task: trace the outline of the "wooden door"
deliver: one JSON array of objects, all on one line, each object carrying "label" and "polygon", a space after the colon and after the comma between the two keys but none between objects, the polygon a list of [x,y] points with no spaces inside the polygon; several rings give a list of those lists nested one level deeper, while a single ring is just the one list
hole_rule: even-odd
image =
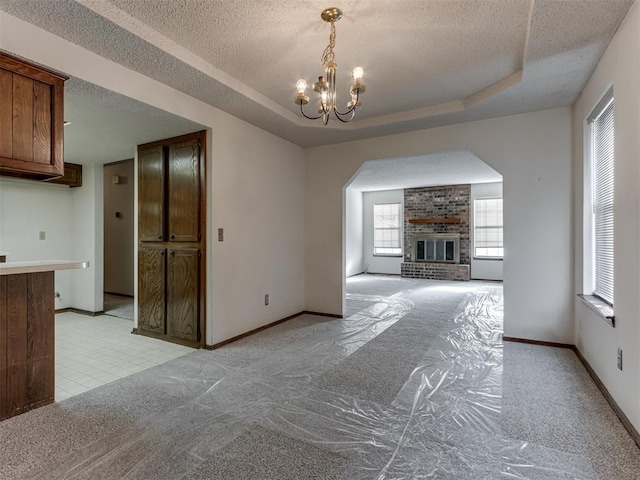
[{"label": "wooden door", "polygon": [[67,77],[35,65],[13,56],[0,52],[0,174],[4,175],[40,179],[56,177],[63,174],[63,86]]},{"label": "wooden door", "polygon": [[169,253],[167,271],[167,332],[172,337],[195,342],[199,341],[199,317],[200,289],[199,285],[200,271],[200,250],[196,248],[170,248]]},{"label": "wooden door", "polygon": [[165,334],[165,304],[166,282],[166,250],[162,247],[140,247],[138,255],[138,270],[139,282],[138,301],[139,307],[138,330],[160,334]]},{"label": "wooden door", "polygon": [[138,194],[139,212],[139,240],[143,242],[158,242],[164,240],[165,196],[165,174],[163,148],[162,145],[139,150],[138,160],[139,180]]},{"label": "wooden door", "polygon": [[[205,173],[206,143],[206,131],[193,133],[138,146],[139,192],[139,326],[137,332],[176,343],[197,347],[204,347],[205,319],[205,297],[206,275],[205,269],[206,235],[206,177]],[[166,252],[161,265],[158,251]]]},{"label": "wooden door", "polygon": [[169,240],[173,242],[198,242],[200,238],[200,213],[201,191],[201,142],[199,138],[169,145],[168,166]]}]

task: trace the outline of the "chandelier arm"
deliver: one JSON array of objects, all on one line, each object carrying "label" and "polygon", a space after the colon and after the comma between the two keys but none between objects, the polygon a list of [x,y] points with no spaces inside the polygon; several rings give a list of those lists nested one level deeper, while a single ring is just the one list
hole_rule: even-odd
[{"label": "chandelier arm", "polygon": [[355,114],[354,112],[358,104],[359,98],[359,91],[357,91],[356,94],[355,101],[352,107],[351,107],[345,112],[340,112],[337,107],[334,107],[334,112],[336,113],[336,117],[339,118],[338,114],[339,115],[345,116],[351,113],[352,115],[352,119]]},{"label": "chandelier arm", "polygon": [[316,120],[321,118],[326,115],[324,113],[320,115],[313,117],[308,115],[304,112],[302,104],[300,104],[300,109],[303,116],[308,119],[312,120]]},{"label": "chandelier arm", "polygon": [[338,115],[344,116],[348,115],[354,111],[356,107],[355,103],[354,105],[344,112],[339,111],[337,107],[334,108],[334,112]]},{"label": "chandelier arm", "polygon": [[[336,118],[340,121],[344,123],[348,123],[352,121],[354,119],[355,115],[355,108],[350,109],[347,113],[341,113],[337,111],[337,108],[334,112]],[[348,115],[350,111],[351,115],[349,119],[347,120],[346,120],[341,117]]]}]

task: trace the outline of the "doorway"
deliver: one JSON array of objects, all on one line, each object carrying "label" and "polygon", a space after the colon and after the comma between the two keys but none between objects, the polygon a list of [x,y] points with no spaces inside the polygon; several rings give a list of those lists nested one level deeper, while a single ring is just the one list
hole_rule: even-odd
[{"label": "doorway", "polygon": [[105,314],[134,321],[134,254],[135,250],[134,235],[134,159],[128,159],[105,164],[103,168],[104,218],[104,298],[103,309]]}]

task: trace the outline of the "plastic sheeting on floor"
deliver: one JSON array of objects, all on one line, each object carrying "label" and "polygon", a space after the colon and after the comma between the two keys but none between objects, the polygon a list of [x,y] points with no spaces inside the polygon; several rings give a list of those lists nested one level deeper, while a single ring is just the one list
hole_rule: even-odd
[{"label": "plastic sheeting on floor", "polygon": [[[503,437],[500,428],[502,384],[502,289],[485,288],[467,295],[450,321],[448,329],[432,343],[391,404],[387,406],[314,387],[314,380],[340,364],[345,358],[403,318],[412,309],[412,302],[401,294],[390,297],[358,295],[357,299],[372,305],[343,321],[322,321],[310,317],[293,320],[309,324],[303,337],[290,325],[273,334],[280,335],[276,345],[256,339],[260,360],[239,368],[240,358],[248,354],[241,345],[227,351],[194,353],[103,388],[95,394],[70,399],[62,405],[65,415],[86,416],[90,418],[119,416],[119,423],[102,432],[86,436],[90,441],[67,452],[32,473],[34,478],[150,478],[211,478],[224,464],[237,463],[235,478],[247,478],[259,471],[264,478],[422,479],[597,479],[587,459]],[[269,447],[299,459],[310,454],[309,462],[297,461],[294,474],[273,455],[266,455],[256,447],[256,439],[264,438]],[[314,455],[319,449],[327,455]]]}]

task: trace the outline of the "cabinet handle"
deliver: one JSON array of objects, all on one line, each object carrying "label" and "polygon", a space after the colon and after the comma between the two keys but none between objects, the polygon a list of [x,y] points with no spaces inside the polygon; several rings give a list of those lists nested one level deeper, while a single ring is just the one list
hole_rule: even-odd
[{"label": "cabinet handle", "polygon": [[162,236],[161,235],[157,237],[158,240],[162,240]]},{"label": "cabinet handle", "polygon": [[175,256],[175,251],[173,250],[172,249],[171,254],[172,257]]},{"label": "cabinet handle", "polygon": [[161,256],[164,256],[165,255],[165,251],[163,249],[161,252]]},{"label": "cabinet handle", "polygon": [[175,238],[175,234],[171,234],[170,237],[171,240],[174,240]]}]

